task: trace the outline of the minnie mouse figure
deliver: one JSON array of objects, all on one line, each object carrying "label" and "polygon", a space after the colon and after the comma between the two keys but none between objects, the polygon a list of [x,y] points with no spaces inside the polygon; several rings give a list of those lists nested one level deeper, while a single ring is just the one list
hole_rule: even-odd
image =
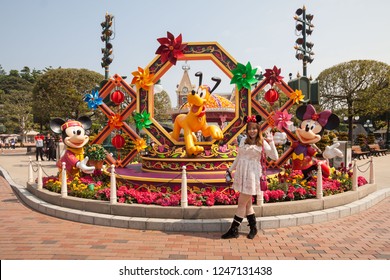
[{"label": "minnie mouse figure", "polygon": [[339,126],[340,121],[338,115],[333,114],[329,109],[317,114],[315,108],[309,104],[307,105],[303,105],[297,108],[296,117],[302,121],[300,127],[296,128],[296,135],[299,141],[292,142],[292,146],[294,150],[292,156],[292,168],[295,170],[301,170],[306,179],[310,177],[312,171],[317,169],[317,164],[321,164],[322,173],[324,177],[328,177],[330,174],[330,170],[328,160],[337,156],[340,157],[344,154],[337,148],[340,144],[338,143],[326,147],[323,156],[326,160],[319,160],[314,157],[320,149],[314,144],[321,140],[323,133],[325,129],[333,129]]},{"label": "minnie mouse figure", "polygon": [[62,164],[65,161],[67,175],[72,178],[79,176],[81,171],[85,173],[90,174],[94,172],[95,167],[87,166],[88,157],[84,157],[84,146],[89,142],[89,137],[85,134],[85,130],[90,128],[92,123],[89,117],[85,116],[81,116],[78,120],[71,120],[65,121],[60,118],[56,118],[50,121],[50,127],[53,132],[58,134],[61,133],[62,135],[62,140],[66,147],[66,151],[57,163],[57,167],[59,168],[60,176],[61,178]]}]

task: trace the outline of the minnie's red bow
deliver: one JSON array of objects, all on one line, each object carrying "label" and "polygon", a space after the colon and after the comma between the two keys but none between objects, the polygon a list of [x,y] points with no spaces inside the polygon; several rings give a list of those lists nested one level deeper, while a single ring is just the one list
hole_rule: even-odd
[{"label": "minnie's red bow", "polygon": [[247,123],[252,122],[253,122],[257,123],[257,120],[255,115],[251,116],[248,116],[246,121]]}]

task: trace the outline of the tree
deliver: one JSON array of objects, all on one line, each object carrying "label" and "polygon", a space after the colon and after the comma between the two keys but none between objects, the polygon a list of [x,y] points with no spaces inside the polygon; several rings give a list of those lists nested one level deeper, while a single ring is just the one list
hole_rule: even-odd
[{"label": "tree", "polygon": [[69,118],[76,119],[83,114],[90,111],[83,99],[84,95],[89,92],[98,85],[104,78],[101,74],[85,69],[49,69],[38,79],[33,90],[33,98],[34,96],[33,107],[34,121],[40,123],[41,126],[48,123],[51,118],[58,117],[65,119]]},{"label": "tree", "polygon": [[160,122],[163,122],[168,120],[171,119],[171,102],[170,98],[168,94],[165,90],[160,91],[162,92],[156,93],[155,92],[154,99],[154,119],[155,119]]},{"label": "tree", "polygon": [[6,128],[6,133],[20,133],[23,137],[27,130],[31,128],[32,124],[31,108],[32,104],[32,92],[33,84],[17,75],[18,71],[16,70],[11,70],[9,75],[0,75],[0,102],[2,107],[1,122],[3,122]]},{"label": "tree", "polygon": [[0,76],[2,76],[6,75],[6,73],[2,66],[0,64]]},{"label": "tree", "polygon": [[322,71],[318,77],[319,82],[320,102],[323,108],[338,110],[344,109],[348,118],[349,135],[348,139],[352,142],[353,116],[360,115],[370,115],[372,118],[384,112],[383,110],[389,109],[389,88],[390,66],[382,62],[370,60],[355,60],[342,63]]},{"label": "tree", "polygon": [[35,82],[40,75],[42,75],[42,71],[33,69],[33,71],[31,72],[29,67],[25,66],[20,72],[20,76],[24,79],[32,83],[36,83]]}]

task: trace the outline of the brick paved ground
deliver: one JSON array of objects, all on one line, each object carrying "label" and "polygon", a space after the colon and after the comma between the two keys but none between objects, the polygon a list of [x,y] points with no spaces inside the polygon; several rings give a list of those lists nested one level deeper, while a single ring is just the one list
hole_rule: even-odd
[{"label": "brick paved ground", "polygon": [[286,228],[261,230],[255,240],[249,240],[243,235],[233,240],[221,240],[218,233],[174,233],[168,232],[132,230],[99,226],[84,224],[63,220],[38,213],[24,206],[13,193],[6,180],[0,176],[0,256],[1,260],[10,259],[79,259],[105,260],[112,259],[134,259],[213,260],[236,260],[259,259],[286,260],[323,259],[339,259],[343,260],[356,259],[370,260],[375,259],[390,259],[390,198],[386,199],[367,210],[351,216],[324,223]]}]

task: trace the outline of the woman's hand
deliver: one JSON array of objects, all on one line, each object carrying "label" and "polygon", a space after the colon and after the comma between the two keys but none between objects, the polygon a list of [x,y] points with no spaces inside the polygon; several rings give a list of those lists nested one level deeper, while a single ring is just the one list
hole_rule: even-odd
[{"label": "woman's hand", "polygon": [[273,141],[273,135],[271,131],[269,130],[268,129],[265,133],[265,140],[269,143]]}]

